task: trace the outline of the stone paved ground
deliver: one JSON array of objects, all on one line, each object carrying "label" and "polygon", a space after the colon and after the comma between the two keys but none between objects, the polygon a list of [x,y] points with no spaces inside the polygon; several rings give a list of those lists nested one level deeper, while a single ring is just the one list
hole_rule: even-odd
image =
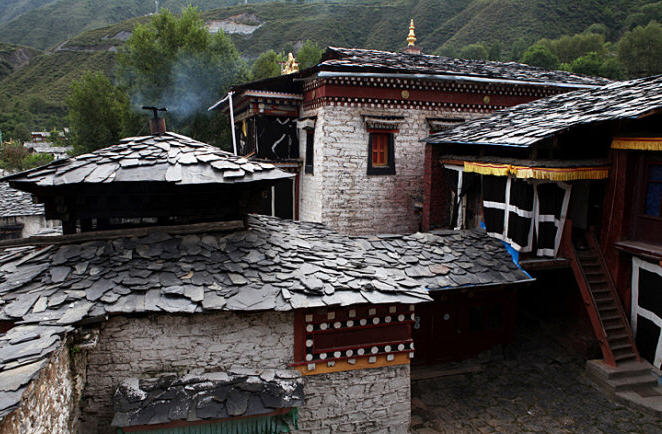
[{"label": "stone paved ground", "polygon": [[620,433],[624,432],[647,433],[662,433],[662,418],[642,413],[619,405],[611,401],[591,386],[583,375],[585,361],[539,332],[527,332],[526,337],[520,334],[514,343],[503,351],[493,351],[489,359],[481,358],[482,372],[412,382],[412,434],[436,433],[493,432],[521,433],[530,432],[561,433]]}]

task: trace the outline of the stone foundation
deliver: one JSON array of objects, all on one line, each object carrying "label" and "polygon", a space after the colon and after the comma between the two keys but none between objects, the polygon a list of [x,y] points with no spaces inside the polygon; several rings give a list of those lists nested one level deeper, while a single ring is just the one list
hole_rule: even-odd
[{"label": "stone foundation", "polygon": [[361,432],[378,433],[409,433],[410,415],[410,365],[396,366],[331,373],[304,377],[305,406],[300,409],[299,433],[357,433]]}]

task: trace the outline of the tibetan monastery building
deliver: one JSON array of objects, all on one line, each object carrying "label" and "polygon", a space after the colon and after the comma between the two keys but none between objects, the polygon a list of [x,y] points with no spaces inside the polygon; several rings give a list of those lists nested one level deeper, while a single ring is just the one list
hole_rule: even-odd
[{"label": "tibetan monastery building", "polygon": [[114,146],[9,177],[11,186],[33,193],[45,206],[46,213],[63,220],[65,236],[0,241],[0,433],[46,432],[125,433],[238,432],[256,434],[291,432],[307,433],[408,432],[410,420],[410,363],[418,346],[414,333],[417,305],[432,300],[431,293],[503,285],[528,279],[498,242],[479,232],[349,237],[321,225],[247,214],[260,209],[265,192],[292,176],[268,163],[233,155],[189,138],[160,130],[151,135],[126,139]]},{"label": "tibetan monastery building", "polygon": [[[641,370],[642,358],[658,368],[662,367],[662,172],[662,75],[635,80],[615,83],[596,89],[571,92],[502,110],[488,117],[467,122],[452,129],[431,135],[426,140],[426,185],[423,222],[426,229],[437,227],[464,229],[484,225],[488,234],[510,245],[524,268],[532,272],[541,269],[571,267],[605,359],[590,366],[597,378],[610,378],[606,387],[626,392],[605,373],[610,369]],[[642,382],[656,384],[649,376],[644,376]]]},{"label": "tibetan monastery building", "polygon": [[[587,77],[561,71],[548,71],[522,64],[448,58],[422,54],[410,36],[408,49],[401,52],[329,47],[318,65],[302,71],[236,86],[230,95],[212,107],[232,115],[236,128],[237,146],[240,155],[255,153],[296,174],[294,188],[274,192],[274,214],[309,221],[322,222],[344,233],[357,234],[373,234],[383,232],[407,233],[420,230],[423,192],[424,146],[421,140],[430,134],[468,120],[484,116],[503,108],[578,89],[587,89],[606,84],[605,79]],[[286,210],[291,203],[295,209]]]}]

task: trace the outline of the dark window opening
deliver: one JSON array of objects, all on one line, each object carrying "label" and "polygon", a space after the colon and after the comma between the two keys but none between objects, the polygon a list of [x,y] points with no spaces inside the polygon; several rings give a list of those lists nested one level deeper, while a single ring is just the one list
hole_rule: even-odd
[{"label": "dark window opening", "polygon": [[309,174],[314,174],[314,143],[315,129],[307,129],[306,132],[306,143],[305,164],[304,173]]},{"label": "dark window opening", "polygon": [[654,217],[662,217],[662,164],[650,164],[648,168],[645,204],[645,214]]},{"label": "dark window opening", "polygon": [[473,306],[468,308],[468,328],[470,332],[479,332],[485,329],[484,319],[485,315],[485,308],[482,306]]},{"label": "dark window opening", "polygon": [[369,141],[368,164],[368,174],[377,175],[395,174],[394,149],[394,134],[391,132],[371,132]]},{"label": "dark window opening", "polygon": [[15,223],[13,224],[8,224],[0,225],[0,240],[18,239],[22,237],[23,229],[24,226],[23,223]]}]

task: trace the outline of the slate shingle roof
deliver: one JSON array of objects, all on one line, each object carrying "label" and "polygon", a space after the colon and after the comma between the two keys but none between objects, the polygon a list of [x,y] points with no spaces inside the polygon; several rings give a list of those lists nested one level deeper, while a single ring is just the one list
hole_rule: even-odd
[{"label": "slate shingle roof", "polygon": [[55,161],[45,166],[4,178],[13,182],[35,184],[39,186],[55,186],[68,184],[149,181],[161,181],[179,185],[223,183],[223,184],[287,178],[292,176],[268,163],[252,161],[221,150],[215,147],[172,132],[162,134],[122,139],[119,144],[76,157]]},{"label": "slate shingle roof", "polygon": [[209,233],[174,235],[155,231],[144,237],[89,241],[82,243],[8,249],[0,252],[0,320],[10,320],[21,324],[0,338],[0,418],[16,408],[28,381],[37,374],[41,364],[20,368],[31,363],[45,361],[77,323],[85,319],[102,321],[105,315],[148,312],[193,313],[222,310],[241,311],[268,310],[289,310],[319,306],[370,303],[416,303],[430,300],[428,291],[492,284],[504,284],[529,280],[514,264],[502,244],[483,233],[468,231],[351,237],[338,234],[320,224],[296,222],[261,216],[249,216],[249,230],[228,233]]},{"label": "slate shingle roof", "polygon": [[143,379],[133,378],[125,380],[117,389],[114,395],[115,413],[112,426],[124,427],[166,423],[182,420],[193,421],[234,417],[258,416],[271,413],[276,410],[303,406],[304,397],[303,384],[300,373],[295,370],[264,370],[260,371],[237,368],[228,373],[215,372],[179,377],[172,375],[151,379]]},{"label": "slate shingle roof", "polygon": [[475,77],[490,79],[524,81],[542,84],[547,83],[574,85],[580,87],[597,86],[607,84],[610,80],[598,77],[590,77],[563,71],[551,71],[540,68],[514,62],[507,63],[492,61],[461,59],[421,54],[399,53],[383,51],[351,48],[329,47],[323,56],[318,68],[323,70],[334,69],[349,70],[369,70],[415,74],[454,75],[458,76]]},{"label": "slate shingle roof", "polygon": [[27,193],[11,188],[7,182],[0,182],[0,218],[9,217],[45,215],[44,205],[34,203],[31,194]]},{"label": "slate shingle roof", "polygon": [[570,92],[505,109],[486,117],[468,121],[450,129],[433,134],[426,139],[426,143],[469,144],[527,147],[572,128],[598,122],[625,119],[635,119],[662,109],[662,76],[654,76],[641,79],[613,83],[597,89]]}]

